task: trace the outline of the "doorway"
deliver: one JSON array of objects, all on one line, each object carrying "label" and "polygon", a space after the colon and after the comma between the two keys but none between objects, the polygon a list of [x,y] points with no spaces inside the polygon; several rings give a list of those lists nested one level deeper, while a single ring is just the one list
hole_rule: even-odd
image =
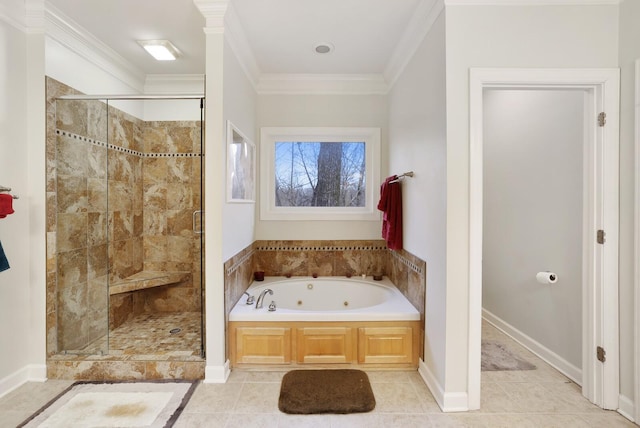
[{"label": "doorway", "polygon": [[484,91],[483,180],[483,318],[515,338],[578,384],[582,384],[582,293],[584,188],[583,181],[585,142],[585,107],[589,94],[585,89],[544,90],[488,89]]},{"label": "doorway", "polygon": [[[618,408],[618,309],[617,305],[618,281],[617,269],[618,213],[618,116],[619,81],[618,70],[488,69],[471,69],[470,81],[470,288],[469,361],[469,409],[480,408],[480,360],[483,276],[483,201],[485,196],[484,181],[484,100],[489,90],[564,91],[580,91],[584,96],[584,149],[583,210],[581,234],[583,244],[581,301],[575,302],[580,308],[582,324],[581,364],[581,383],[584,396],[598,406],[609,409]],[[606,362],[597,361],[596,348],[606,350]]]}]

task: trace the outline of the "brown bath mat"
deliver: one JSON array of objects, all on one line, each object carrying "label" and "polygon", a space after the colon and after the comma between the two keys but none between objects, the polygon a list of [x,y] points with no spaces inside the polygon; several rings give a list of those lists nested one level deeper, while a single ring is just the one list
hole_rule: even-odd
[{"label": "brown bath mat", "polygon": [[312,414],[327,413],[342,414],[368,412],[375,408],[375,400],[368,377],[363,371],[350,369],[332,369],[330,370],[295,370],[289,372],[283,377],[279,399],[278,406],[282,412],[292,414]]}]

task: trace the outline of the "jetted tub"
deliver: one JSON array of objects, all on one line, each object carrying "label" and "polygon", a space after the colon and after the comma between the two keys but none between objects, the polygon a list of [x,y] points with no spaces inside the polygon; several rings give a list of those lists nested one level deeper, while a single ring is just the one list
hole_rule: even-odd
[{"label": "jetted tub", "polygon": [[[229,321],[396,321],[411,321],[420,320],[420,314],[387,277],[380,281],[375,281],[370,277],[348,277],[298,277],[294,278],[276,277],[266,277],[264,281],[252,283],[247,292],[255,298],[254,304],[246,305],[248,297],[244,295],[230,312]],[[256,309],[256,303],[262,291],[270,288],[274,292],[264,296],[262,309]],[[270,302],[275,302],[276,311],[269,311]]]}]

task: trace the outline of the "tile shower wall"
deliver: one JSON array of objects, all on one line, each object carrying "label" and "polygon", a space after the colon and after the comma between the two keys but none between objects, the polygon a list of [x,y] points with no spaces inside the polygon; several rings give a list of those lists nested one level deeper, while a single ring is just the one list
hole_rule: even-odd
[{"label": "tile shower wall", "polygon": [[[200,122],[143,122],[110,106],[107,122],[107,105],[98,101],[54,101],[59,95],[79,93],[60,82],[47,78],[47,347],[49,356],[65,349],[76,349],[95,339],[105,335],[109,326],[113,328],[131,316],[146,311],[200,311],[200,278],[199,237],[193,235],[191,225],[191,212],[200,206]],[[151,289],[112,295],[108,306],[107,281],[115,283],[143,270],[189,272],[188,279],[180,283]]]},{"label": "tile shower wall", "polygon": [[146,154],[143,160],[144,244],[144,271],[181,272],[191,272],[191,278],[179,284],[142,290],[140,294],[145,298],[144,307],[146,311],[174,312],[179,311],[201,311],[200,289],[201,251],[200,235],[194,234],[192,220],[193,211],[200,209],[201,193],[200,122],[182,121],[180,122],[146,122],[143,132],[144,150]]},{"label": "tile shower wall", "polygon": [[[121,230],[125,236],[133,231],[136,237],[140,236],[140,242],[134,241],[133,252],[126,244],[121,255],[136,263],[139,259],[141,265],[131,272],[125,261],[121,274],[114,278],[112,284],[142,270],[152,276],[154,272],[189,272],[188,279],[179,283],[118,294],[111,295],[111,328],[116,327],[132,315],[144,312],[200,312],[200,237],[192,232],[192,212],[200,208],[200,125],[196,122],[137,122],[134,135],[138,135],[140,152],[136,151],[142,171],[141,177],[132,188],[135,195],[133,217],[125,216]],[[114,192],[120,192],[124,188],[118,187]],[[137,211],[137,204],[142,208]]]},{"label": "tile shower wall", "polygon": [[253,271],[264,271],[266,276],[310,276],[314,274],[321,276],[371,275],[380,274],[388,276],[405,296],[419,311],[424,323],[424,315],[426,284],[426,262],[406,251],[394,251],[388,250],[383,240],[343,240],[317,241],[256,241],[225,262],[225,313],[227,323],[229,313],[253,280]]}]

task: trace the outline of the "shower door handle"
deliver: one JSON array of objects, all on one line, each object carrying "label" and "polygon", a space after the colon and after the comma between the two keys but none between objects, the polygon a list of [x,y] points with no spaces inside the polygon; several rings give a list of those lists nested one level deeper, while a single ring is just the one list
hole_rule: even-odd
[{"label": "shower door handle", "polygon": [[[192,224],[193,232],[196,234],[203,234],[204,232],[202,226],[202,215],[204,211],[202,210],[194,210],[192,216]],[[200,218],[200,227],[198,230],[198,224],[197,219],[198,215]]]}]

